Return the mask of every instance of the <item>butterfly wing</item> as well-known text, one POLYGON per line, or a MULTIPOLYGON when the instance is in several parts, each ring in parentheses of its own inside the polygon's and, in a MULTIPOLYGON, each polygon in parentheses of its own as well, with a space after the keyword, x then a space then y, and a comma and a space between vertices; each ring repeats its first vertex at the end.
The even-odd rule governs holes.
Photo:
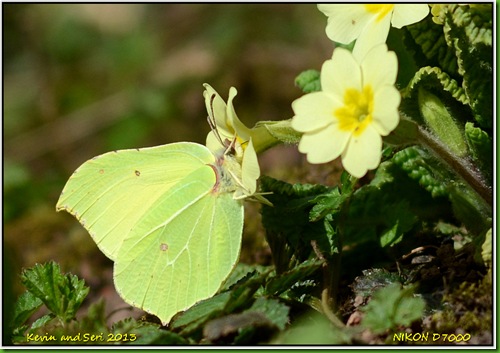
MULTIPOLYGON (((90 234, 102 252, 112 260, 116 260, 117 253, 123 242, 127 238, 139 219, 151 212, 153 204, 173 187, 194 171, 214 162, 214 156, 204 146, 193 143, 181 142, 149 148, 114 151, 96 157, 86 162, 75 171, 66 184, 56 205, 56 211, 64 210, 75 216, 90 234)), ((215 175, 211 180, 215 182, 215 175)))
POLYGON ((153 206, 153 213, 139 220, 136 226, 120 248, 114 270, 115 286, 120 294, 127 302, 159 317, 163 324, 167 324, 175 314, 190 307, 199 301, 214 295, 232 270, 238 259, 240 250, 243 225, 243 202, 234 199, 230 193, 218 193, 213 190, 215 172, 210 166, 195 171, 157 200, 153 206))

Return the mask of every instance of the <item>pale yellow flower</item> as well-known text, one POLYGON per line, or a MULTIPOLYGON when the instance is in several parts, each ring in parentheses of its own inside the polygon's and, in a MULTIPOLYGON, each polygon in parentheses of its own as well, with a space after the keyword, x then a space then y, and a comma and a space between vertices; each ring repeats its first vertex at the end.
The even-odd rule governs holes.
POLYGON ((257 185, 257 180, 260 175, 260 170, 258 162, 257 155, 252 142, 252 130, 243 124, 237 116, 233 106, 233 99, 237 95, 237 91, 234 87, 230 87, 227 105, 216 91, 209 84, 204 84, 205 89, 204 94, 205 102, 210 121, 212 125, 212 131, 207 135, 206 144, 207 148, 213 152, 217 157, 229 153, 235 158, 226 158, 224 163, 231 164, 227 169, 231 171, 235 180, 237 180, 240 186, 235 194, 235 198, 253 197, 262 201, 256 193, 257 185))
POLYGON ((400 28, 420 21, 428 15, 430 7, 426 4, 319 4, 318 9, 328 16, 328 23, 326 29, 327 36, 333 41, 345 44, 350 44, 353 40, 357 40, 353 50, 354 55, 361 60, 374 45, 385 43, 391 25, 396 28, 400 28))
POLYGON ((316 164, 329 162, 341 156, 343 166, 352 176, 363 177, 368 170, 374 169, 380 164, 382 144, 382 136, 388 135, 399 123, 398 107, 401 99, 399 91, 394 86, 398 68, 396 53, 389 51, 386 44, 379 44, 370 50, 363 61, 358 61, 350 51, 342 48, 335 49, 332 58, 323 64, 321 72, 321 83, 322 91, 307 94, 291 103, 295 115, 292 120, 292 127, 303 134, 299 144, 299 151, 306 154, 308 162, 316 164))

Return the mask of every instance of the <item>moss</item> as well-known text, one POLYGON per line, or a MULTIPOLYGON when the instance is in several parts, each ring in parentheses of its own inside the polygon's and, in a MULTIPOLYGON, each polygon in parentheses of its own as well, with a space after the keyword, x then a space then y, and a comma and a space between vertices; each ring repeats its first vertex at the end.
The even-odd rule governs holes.
POLYGON ((491 277, 487 275, 483 279, 478 282, 474 283, 463 282, 455 289, 443 297, 443 305, 444 309, 435 313, 431 318, 429 326, 429 330, 438 333, 452 333, 463 332, 468 333, 472 336, 479 335, 484 336, 485 332, 492 332, 492 286, 491 277))

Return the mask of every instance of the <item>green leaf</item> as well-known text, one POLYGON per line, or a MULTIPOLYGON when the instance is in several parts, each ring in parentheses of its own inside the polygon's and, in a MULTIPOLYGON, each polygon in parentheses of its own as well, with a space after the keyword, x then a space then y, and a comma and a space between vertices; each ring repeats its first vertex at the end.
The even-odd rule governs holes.
POLYGON ((47 307, 51 311, 65 323, 75 318, 76 313, 89 291, 83 280, 79 280, 77 276, 69 274, 64 275, 61 273, 59 265, 54 262, 50 262, 44 265, 37 264, 32 268, 23 271, 21 276, 22 282, 31 293, 42 301, 47 307))
POLYGON ((79 321, 80 330, 87 332, 92 332, 96 334, 103 333, 107 333, 108 329, 106 323, 105 302, 103 298, 102 298, 97 301, 92 303, 89 307, 86 315, 82 317, 79 321))
POLYGON ((20 296, 15 304, 12 325, 13 328, 17 328, 26 322, 32 314, 38 310, 43 304, 42 300, 31 293, 31 292, 27 291, 20 296))
POLYGON ((204 339, 210 342, 220 344, 233 342, 233 336, 237 336, 234 340, 234 344, 246 344, 253 336, 257 336, 258 342, 260 342, 268 338, 266 334, 263 338, 264 333, 274 332, 275 328, 272 322, 262 313, 255 311, 246 311, 241 313, 228 315, 223 317, 214 319, 207 323, 203 330, 204 339), (260 331, 260 335, 249 335, 250 332, 260 331))
POLYGON ((456 217, 462 221, 467 228, 475 234, 479 234, 489 229, 492 225, 492 209, 478 195, 465 185, 457 182, 458 183, 453 183, 453 187, 450 190, 449 198, 452 201, 453 211, 456 217))
POLYGON ((266 293, 273 295, 278 295, 282 293, 296 285, 310 276, 320 268, 322 264, 322 261, 316 259, 312 259, 304 262, 298 265, 292 269, 286 272, 272 278, 269 281, 266 285, 266 293))
POLYGON ((224 309, 231 297, 231 292, 223 292, 200 302, 184 312, 174 317, 173 322, 168 326, 173 329, 178 329, 182 328, 184 332, 191 332, 194 328, 199 326, 203 322, 216 315, 223 312, 224 309))
POLYGON ((34 331, 45 326, 46 325, 52 320, 54 319, 54 315, 50 314, 46 314, 34 321, 30 328, 30 331, 34 331))
POLYGON ((299 87, 304 93, 309 93, 314 92, 321 91, 320 71, 311 69, 304 71, 298 75, 295 79, 295 85, 299 87))
POLYGON ((314 222, 325 217, 330 214, 335 214, 339 212, 343 203, 350 197, 350 193, 345 193, 341 194, 338 188, 334 188, 325 193, 319 195, 311 202, 315 203, 309 215, 310 221, 314 222))
POLYGON ((397 146, 412 144, 417 143, 418 133, 418 125, 413 121, 405 117, 401 117, 401 119, 396 129, 392 131, 389 135, 383 138, 384 142, 390 145, 397 146))
POLYGON ((302 134, 291 127, 291 119, 286 120, 276 121, 259 121, 252 130, 256 139, 254 145, 257 153, 261 152, 266 149, 275 145, 279 142, 289 144, 298 144, 302 136, 302 134), (268 136, 260 130, 265 129, 268 136), (264 146, 261 148, 258 146, 264 146))
POLYGON ((464 157, 467 153, 467 149, 465 140, 463 134, 456 121, 448 111, 446 107, 438 97, 419 86, 418 93, 418 100, 421 114, 426 124, 432 131, 449 149, 453 153, 459 157, 464 157))
POLYGON ((283 330, 288 322, 289 319, 288 316, 290 309, 288 306, 275 299, 269 299, 262 297, 258 297, 254 303, 248 310, 249 311, 261 312, 261 313, 265 314, 268 319, 281 330, 283 330))
POLYGON ((265 272, 265 268, 261 266, 250 265, 242 263, 238 263, 235 268, 231 273, 222 286, 219 291, 223 292, 232 288, 236 285, 245 281, 252 277, 258 273, 262 273, 265 272))
POLYGON ((183 337, 176 333, 161 329, 159 325, 147 322, 140 322, 131 318, 126 319, 115 323, 112 327, 110 337, 115 340, 114 344, 146 345, 184 345, 188 343, 183 337))
POLYGON ((469 100, 463 89, 457 81, 449 76, 450 75, 437 67, 425 66, 417 71, 412 79, 408 84, 406 88, 401 91, 403 99, 407 98, 411 98, 414 94, 418 93, 418 88, 421 86, 430 90, 447 92, 458 102, 462 103, 462 105, 469 104, 469 100))
POLYGON ((478 6, 450 4, 442 7, 444 14, 444 32, 448 45, 454 49, 458 64, 458 71, 463 78, 463 87, 475 116, 476 121, 484 128, 489 129, 493 128, 493 52, 492 47, 493 37, 492 33, 493 27, 492 4, 478 6))
POLYGON ((329 188, 319 185, 297 184, 293 185, 267 177, 261 177, 261 188, 263 192, 272 192, 268 197, 274 207, 262 206, 262 221, 266 231, 266 238, 271 248, 274 263, 278 274, 286 271, 309 258, 312 251, 311 240, 315 240, 324 244, 329 243, 328 234, 329 230, 325 228, 325 222, 310 222, 309 213, 314 205, 313 200, 320 194, 327 192, 329 188))
POLYGON ((412 322, 421 318, 425 307, 424 299, 413 297, 413 288, 409 287, 402 290, 400 285, 395 283, 390 285, 375 292, 372 299, 362 310, 366 314, 363 318, 362 325, 377 334, 381 334, 388 330, 395 329, 400 325, 409 326, 412 322))
POLYGON ((492 263, 492 248, 493 250, 492 241, 492 229, 490 228, 486 233, 484 242, 483 243, 481 247, 481 256, 484 263, 489 267, 491 267, 492 263))
POLYGON ((392 161, 406 172, 407 172, 409 177, 415 180, 435 198, 448 195, 447 188, 447 183, 442 180, 447 180, 438 171, 430 167, 427 162, 429 160, 430 156, 420 148, 414 147, 410 147, 398 152, 393 156, 392 161))
POLYGON ((458 65, 454 50, 448 46, 443 31, 443 27, 433 22, 431 16, 429 16, 419 22, 406 27, 405 43, 409 50, 415 52, 414 56, 417 61, 417 65, 422 67, 427 65, 438 66, 449 75, 457 79, 459 78, 458 73, 458 65))
POLYGON ((418 220, 416 216, 410 208, 409 201, 403 200, 397 203, 394 208, 394 212, 387 213, 387 222, 390 226, 381 233, 380 239, 380 243, 383 248, 387 246, 392 246, 398 243, 402 240, 404 234, 410 231, 414 226, 418 220))
POLYGON ((478 127, 475 127, 473 122, 467 122, 465 125, 465 138, 471 152, 473 159, 483 171, 485 176, 486 176, 491 184, 493 176, 493 140, 487 132, 478 127))
POLYGON ((288 345, 339 345, 352 344, 352 334, 349 327, 342 330, 331 325, 331 322, 328 321, 325 316, 314 311, 303 316, 293 325, 276 339, 273 343, 275 344, 288 345))

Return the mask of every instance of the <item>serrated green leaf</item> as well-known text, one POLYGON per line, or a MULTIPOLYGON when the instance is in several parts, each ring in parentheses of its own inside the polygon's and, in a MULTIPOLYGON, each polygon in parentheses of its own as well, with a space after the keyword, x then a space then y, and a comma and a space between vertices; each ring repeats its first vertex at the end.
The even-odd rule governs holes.
POLYGON ((188 331, 192 330, 194 326, 197 326, 201 323, 209 319, 210 317, 222 312, 227 303, 231 297, 231 292, 223 292, 208 299, 204 300, 182 313, 175 317, 169 327, 172 329, 186 328, 190 327, 188 331))
POLYGON ((188 343, 183 337, 176 333, 164 330, 160 328, 160 325, 147 322, 137 321, 131 317, 117 322, 113 325, 110 331, 114 340, 115 338, 115 344, 140 345, 184 345, 188 343))
POLYGON ((320 71, 316 70, 311 70, 313 69, 304 71, 298 75, 295 79, 295 85, 299 87, 304 93, 309 93, 314 92, 321 91, 320 71))
POLYGON ((447 189, 447 183, 443 180, 446 180, 439 172, 429 166, 427 162, 428 158, 427 154, 422 149, 415 147, 409 147, 400 151, 393 156, 392 161, 406 172, 410 178, 417 181, 423 187, 435 198, 445 196, 448 194, 447 189))
POLYGON ((275 299, 269 299, 262 297, 258 297, 254 303, 247 311, 253 311, 260 312, 266 315, 269 320, 281 330, 284 329, 289 320, 288 315, 290 308, 286 305, 275 299))
POLYGON ((257 274, 265 272, 265 268, 262 266, 258 266, 250 265, 242 263, 238 263, 224 283, 218 291, 223 292, 230 289, 237 284, 245 281, 257 274))
POLYGON ((412 79, 408 84, 406 88, 401 91, 402 97, 404 98, 410 98, 417 94, 420 86, 428 89, 441 90, 448 93, 457 101, 464 105, 469 104, 468 98, 463 89, 457 81, 449 76, 448 74, 437 67, 425 66, 417 71, 412 79))
POLYGON ((224 313, 228 314, 248 308, 253 302, 255 293, 263 286, 267 278, 271 272, 271 268, 269 270, 263 273, 256 273, 251 277, 240 283, 233 288, 230 293, 230 298, 226 304, 224 308, 224 313))
POLYGON ((443 31, 443 27, 433 22, 431 17, 429 16, 419 22, 406 27, 405 43, 408 49, 413 52, 418 65, 422 67, 427 65, 438 66, 444 71, 456 79, 458 79, 458 65, 454 50, 448 46, 443 31))
POLYGON ((15 304, 13 318, 12 323, 12 327, 15 328, 20 326, 26 322, 31 315, 39 309, 43 304, 41 300, 30 292, 26 291, 19 297, 15 304))
MULTIPOLYGON (((212 320, 206 324, 203 330, 203 335, 206 341, 220 344, 223 343, 229 343, 236 334, 237 336, 234 340, 236 344, 243 344, 253 336, 250 333, 259 329, 264 329, 264 331, 274 331, 275 329, 273 324, 265 315, 260 312, 254 311, 245 311, 241 313, 232 314, 212 320)), ((260 337, 262 340, 262 333, 260 337)))
POLYGON ((310 259, 298 265, 292 269, 288 271, 270 279, 266 285, 266 293, 273 295, 278 295, 283 292, 289 289, 296 284, 310 276, 320 268, 322 264, 322 261, 315 259, 310 259))
POLYGON ((491 183, 493 175, 493 139, 489 135, 489 134, 480 128, 474 126, 474 123, 468 122, 465 126, 465 138, 471 152, 473 160, 476 162, 490 182, 491 183))
POLYGON ((410 325, 412 322, 421 318, 425 307, 425 302, 420 298, 413 297, 413 288, 401 289, 400 284, 392 284, 384 288, 377 290, 373 295, 372 299, 362 310, 365 314, 363 318, 362 325, 377 334, 381 334, 390 329, 394 329, 400 325, 410 325))
POLYGON ((312 202, 315 204, 312 209, 309 215, 310 221, 313 222, 325 217, 326 215, 339 212, 343 203, 349 198, 350 194, 345 193, 341 194, 338 188, 334 188, 328 192, 318 195, 312 202))
POLYGON ((490 129, 493 125, 493 63, 492 36, 493 20, 491 4, 479 7, 466 5, 449 4, 443 7, 444 15, 444 32, 448 45, 454 49, 458 64, 458 72, 463 78, 462 86, 467 96, 477 122, 484 128, 490 129))
POLYGON ((293 185, 267 177, 261 177, 261 189, 265 192, 273 192, 269 195, 269 200, 273 203, 273 207, 262 206, 262 221, 266 231, 266 237, 273 254, 273 260, 278 274, 284 272, 309 258, 312 251, 311 240, 315 240, 323 244, 329 243, 329 235, 324 222, 310 222, 308 214, 314 205, 313 201, 317 195, 327 192, 329 188, 319 185, 306 185, 297 184, 293 185))
POLYGON ((89 290, 85 285, 84 280, 79 280, 77 276, 69 274, 64 275, 61 273, 59 265, 54 262, 50 262, 44 265, 37 264, 32 268, 23 271, 21 276, 22 282, 31 293, 42 301, 47 307, 51 311, 64 322, 72 320, 75 316, 78 309, 87 295, 89 290))
POLYGON ((184 345, 188 344, 188 341, 177 333, 172 332, 160 329, 158 325, 151 324, 143 324, 129 332, 136 335, 137 339, 135 340, 130 339, 131 335, 129 333, 129 341, 124 343, 132 345, 184 345))
POLYGON ((47 324, 52 320, 54 319, 54 315, 52 314, 46 314, 34 321, 30 328, 30 332, 31 330, 32 332, 40 328, 41 328, 47 324))

